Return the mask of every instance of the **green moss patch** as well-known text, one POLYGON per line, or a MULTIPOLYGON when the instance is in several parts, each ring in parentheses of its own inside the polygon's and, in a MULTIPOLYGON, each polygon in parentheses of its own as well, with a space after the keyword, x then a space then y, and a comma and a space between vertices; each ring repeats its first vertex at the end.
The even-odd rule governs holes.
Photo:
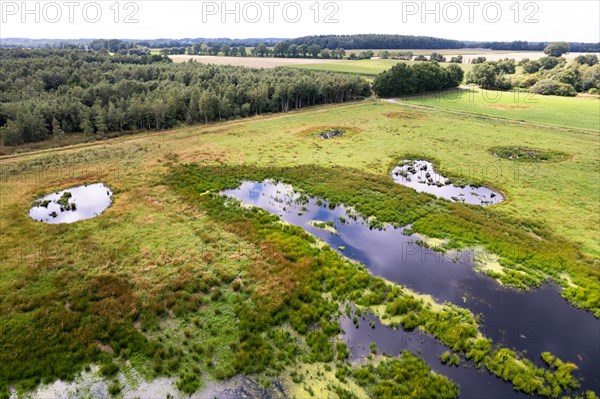
POLYGON ((552 150, 538 149, 529 147, 513 146, 501 146, 497 147, 492 147, 489 151, 492 155, 509 160, 525 162, 560 162, 569 158, 569 155, 563 152, 552 150))

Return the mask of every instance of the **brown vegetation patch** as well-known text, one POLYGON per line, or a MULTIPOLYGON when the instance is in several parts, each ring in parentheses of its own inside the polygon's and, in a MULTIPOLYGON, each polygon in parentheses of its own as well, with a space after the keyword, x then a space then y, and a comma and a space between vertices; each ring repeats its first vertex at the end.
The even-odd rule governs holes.
POLYGON ((492 104, 488 104, 490 105, 485 105, 485 107, 493 109, 502 110, 521 110, 530 109, 533 107, 522 105, 510 105, 492 104))
POLYGON ((424 114, 413 112, 391 112, 383 114, 387 117, 393 119, 420 119, 420 120, 429 118, 428 117, 428 116, 424 114))
POLYGON ((91 278, 88 282, 85 289, 84 298, 89 298, 89 303, 88 307, 92 314, 97 315, 112 322, 118 322, 133 315, 139 305, 138 299, 135 295, 131 287, 128 283, 125 278, 111 275, 103 275, 91 278))

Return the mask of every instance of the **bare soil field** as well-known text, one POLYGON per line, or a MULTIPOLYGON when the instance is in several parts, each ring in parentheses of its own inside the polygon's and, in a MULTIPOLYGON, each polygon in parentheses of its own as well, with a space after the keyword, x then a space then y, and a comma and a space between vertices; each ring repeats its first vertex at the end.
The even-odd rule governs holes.
POLYGON ((313 59, 291 58, 256 57, 237 57, 215 56, 185 55, 171 55, 170 58, 176 63, 186 62, 191 59, 201 63, 209 64, 241 66, 253 68, 273 68, 281 66, 303 64, 307 64, 326 63, 339 61, 340 60, 328 59, 313 59))

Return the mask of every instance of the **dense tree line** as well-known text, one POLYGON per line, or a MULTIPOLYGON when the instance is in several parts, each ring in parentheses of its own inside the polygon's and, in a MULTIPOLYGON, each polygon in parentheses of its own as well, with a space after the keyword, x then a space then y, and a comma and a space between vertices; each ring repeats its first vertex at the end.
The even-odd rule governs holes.
MULTIPOLYGON (((524 41, 498 42, 462 41, 422 36, 415 36, 380 34, 359 34, 357 35, 335 35, 307 36, 293 39, 273 38, 249 38, 241 39, 219 38, 215 39, 203 38, 138 40, 127 39, 123 40, 47 39, 6 38, 2 40, 0 47, 51 47, 62 48, 72 46, 96 49, 104 48, 114 52, 129 46, 141 46, 151 48, 167 49, 192 46, 197 43, 207 43, 209 47, 216 46, 255 47, 261 44, 271 47, 282 41, 287 41, 291 44, 299 45, 304 44, 309 45, 316 44, 324 48, 334 49, 343 48, 347 50, 356 49, 442 49, 479 48, 495 50, 526 51, 543 51, 549 42, 532 42, 524 41)), ((568 42, 572 52, 600 52, 600 43, 568 42)))
POLYGON ((220 48, 224 46, 237 47, 255 47, 261 44, 265 44, 272 47, 283 39, 272 39, 268 38, 260 39, 237 39, 221 38, 215 39, 201 38, 191 39, 167 40, 162 39, 150 40, 129 40, 109 39, 111 40, 100 39, 94 40, 88 44, 89 49, 96 50, 106 49, 112 52, 116 52, 122 49, 128 49, 136 46, 140 47, 166 49, 175 49, 182 48, 186 49, 195 45, 205 44, 210 48, 217 46, 220 48))
POLYGON ((271 48, 262 43, 255 47, 248 49, 243 46, 238 47, 226 45, 221 46, 217 44, 211 46, 206 42, 193 44, 182 52, 182 48, 166 49, 160 51, 164 54, 179 54, 202 55, 244 57, 248 56, 257 57, 300 58, 344 59, 345 58, 353 60, 358 59, 369 59, 374 56, 374 52, 370 50, 364 50, 358 53, 352 52, 348 54, 343 48, 336 48, 332 50, 328 48, 323 48, 319 45, 314 44, 309 46, 305 44, 298 45, 285 41, 281 41, 271 48))
POLYGON ((76 50, 44 50, 0 49, 0 89, 3 94, 0 104, 0 130, 4 144, 13 145, 43 140, 50 137, 76 132, 94 135, 130 129, 162 130, 184 123, 209 122, 230 119, 268 112, 285 112, 293 109, 318 104, 342 102, 370 96, 370 86, 364 79, 348 75, 279 69, 275 70, 250 69, 241 67, 207 65, 195 63, 172 64, 159 55, 126 55, 76 50))
MULTIPOLYGON (((501 42, 485 42, 452 40, 432 37, 382 34, 358 34, 356 35, 333 35, 307 36, 288 40, 294 44, 317 44, 324 48, 365 49, 442 49, 479 48, 497 50, 528 51, 543 51, 549 42, 531 42, 523 41, 501 42)), ((573 52, 600 52, 600 43, 569 42, 569 46, 573 52)))
POLYGON ((359 34, 355 35, 331 35, 307 36, 289 40, 290 44, 303 45, 318 45, 323 48, 336 49, 334 48, 355 49, 455 49, 464 47, 464 43, 460 41, 423 36, 396 35, 386 34, 359 34))
POLYGON ((411 60, 414 55, 412 51, 394 51, 382 50, 377 53, 377 56, 383 59, 390 59, 407 60, 411 60))
MULTIPOLYGON (((465 41, 465 48, 482 48, 494 50, 530 51, 543 51, 549 43, 547 42, 531 42, 523 41, 501 42, 483 42, 465 41)), ((577 52, 600 52, 600 43, 569 42, 570 51, 577 52)))
POLYGON ((464 76, 464 72, 460 66, 452 64, 444 68, 440 66, 437 62, 426 62, 410 65, 410 66, 405 63, 399 63, 395 65, 389 70, 378 75, 373 82, 373 89, 378 96, 385 97, 390 97, 414 94, 423 92, 441 90, 456 87, 462 82, 464 76))
POLYGON ((264 42, 267 46, 272 46, 285 39, 279 38, 253 38, 241 39, 219 38, 195 38, 173 39, 152 39, 146 40, 122 39, 40 39, 18 38, 3 38, 0 47, 13 48, 21 47, 32 48, 67 48, 71 47, 97 49, 105 49, 114 52, 124 48, 128 48, 138 46, 152 48, 164 48, 187 47, 197 43, 207 42, 210 46, 215 45, 223 46, 224 45, 254 47, 264 42))
POLYGON ((64 57, 68 61, 79 61, 87 63, 104 62, 126 64, 149 64, 159 62, 171 63, 173 61, 167 57, 160 55, 151 53, 148 49, 140 47, 136 47, 120 50, 111 56, 107 50, 96 51, 84 51, 75 47, 71 47, 63 49, 30 49, 20 48, 0 50, 0 60, 7 63, 6 66, 10 65, 10 60, 23 59, 36 59, 48 56, 64 57))

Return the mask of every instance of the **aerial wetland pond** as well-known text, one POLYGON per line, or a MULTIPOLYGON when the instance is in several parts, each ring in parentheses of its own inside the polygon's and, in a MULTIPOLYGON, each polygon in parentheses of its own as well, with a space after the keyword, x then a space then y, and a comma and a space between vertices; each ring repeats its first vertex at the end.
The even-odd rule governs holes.
MULTIPOLYGON (((322 240, 339 253, 366 266, 371 274, 409 288, 417 293, 430 295, 438 303, 448 302, 468 309, 479 318, 483 334, 497 344, 513 349, 539 366, 543 365, 541 353, 547 351, 561 359, 578 365, 574 375, 580 380, 581 390, 600 391, 600 377, 596 363, 600 357, 600 343, 597 338, 600 322, 592 313, 577 309, 566 302, 560 295, 560 287, 549 282, 536 289, 527 291, 506 287, 484 274, 485 270, 482 266, 490 257, 477 249, 440 252, 428 238, 411 233, 409 225, 399 229, 388 225, 381 229, 371 228, 370 223, 342 205, 329 206, 327 202, 317 198, 304 198, 290 186, 267 180, 262 182, 244 181, 238 189, 224 190, 222 194, 278 216, 286 222, 300 227, 322 240)), ((422 356, 435 371, 448 377, 460 385, 462 398, 516 398, 529 396, 515 391, 511 385, 481 369, 476 368, 463 357, 459 368, 440 363, 440 356, 448 348, 431 336, 418 330, 408 331, 382 324, 380 318, 370 313, 361 313, 362 318, 356 318, 355 308, 341 322, 345 341, 351 349, 351 359, 355 360, 368 355, 370 342, 374 342, 381 352, 397 355, 406 348, 422 356)), ((460 195, 459 189, 445 184, 441 195, 432 190, 436 185, 429 186, 432 194, 464 198, 464 202, 484 205, 500 202, 503 196, 488 189, 476 191, 465 187, 464 196, 460 195)), ((430 162, 406 163, 415 167, 415 172, 432 171, 430 162)), ((399 171, 406 170, 396 168, 392 173, 395 181, 399 171)))
POLYGON ((467 185, 462 186, 453 184, 451 180, 436 172, 431 162, 423 160, 405 160, 402 165, 395 167, 392 171, 392 176, 395 182, 414 189, 418 192, 425 192, 450 201, 485 206, 502 202, 504 197, 501 194, 486 187, 478 187, 467 185))
MULTIPOLYGON (((377 225, 359 215, 353 208, 331 203, 321 198, 308 196, 288 185, 271 180, 257 181, 243 180, 238 188, 221 191, 226 204, 256 207, 302 229, 321 240, 340 255, 365 266, 371 274, 430 298, 438 307, 448 304, 467 309, 475 316, 482 334, 496 345, 513 350, 542 370, 545 366, 542 354, 548 352, 565 362, 572 362, 578 368, 572 373, 580 385, 571 394, 600 390, 600 377, 596 360, 600 358, 600 343, 597 338, 600 322, 592 313, 575 308, 561 297, 559 285, 549 282, 531 290, 520 290, 505 286, 493 278, 494 273, 502 273, 503 267, 494 255, 480 248, 454 249, 446 246, 447 240, 429 238, 412 231, 411 226, 377 225)), ((347 304, 339 323, 341 332, 338 338, 349 350, 348 360, 353 364, 361 364, 376 353, 399 357, 407 350, 421 357, 435 372, 448 378, 459 385, 461 398, 523 398, 532 396, 514 389, 513 385, 456 352, 431 334, 420 329, 406 328, 403 323, 390 320, 388 314, 347 304)), ((421 160, 405 160, 390 171, 390 178, 396 183, 450 202, 457 202, 477 207, 500 204, 506 197, 488 187, 456 184, 436 171, 432 162, 421 160)), ((100 216, 112 203, 113 191, 102 183, 93 183, 57 191, 34 200, 28 215, 34 220, 48 224, 73 223, 100 216)), ((235 398, 241 396, 273 398, 287 395, 279 378, 267 389, 251 378, 239 376, 224 382, 211 382, 191 397, 215 396, 235 398)), ((39 388, 34 395, 41 397, 70 397, 85 392, 92 396, 106 396, 110 390, 107 382, 97 376, 97 367, 81 374, 76 382, 58 381, 39 388)), ((183 396, 175 387, 176 380, 168 376, 148 381, 136 374, 139 382, 130 386, 126 385, 122 393, 124 397, 149 396, 183 396)), ((513 157, 514 151, 505 152, 504 157, 513 157)))
MULTIPOLYGON (((386 225, 376 227, 352 208, 340 204, 334 205, 320 198, 308 196, 288 185, 271 180, 257 181, 244 180, 238 188, 220 191, 230 206, 255 207, 277 216, 285 222, 302 228, 328 245, 340 255, 365 266, 370 274, 407 288, 419 295, 425 295, 437 304, 452 304, 467 309, 476 316, 483 335, 497 345, 511 349, 540 368, 545 368, 541 353, 548 352, 566 362, 571 362, 578 367, 573 373, 580 386, 570 394, 600 390, 600 378, 596 362, 600 356, 600 343, 597 339, 600 322, 592 313, 577 309, 569 304, 560 295, 560 287, 550 282, 529 291, 507 287, 485 274, 490 270, 498 271, 501 267, 492 256, 479 248, 456 250, 444 248, 444 240, 431 239, 413 232, 410 225, 402 227, 386 225)), ((512 385, 456 352, 431 334, 419 328, 405 328, 404 324, 388 320, 388 315, 348 304, 339 320, 340 330, 339 341, 347 344, 350 364, 362 364, 375 353, 399 357, 407 350, 421 357, 434 371, 459 385, 461 398, 493 399, 498 398, 524 398, 533 396, 515 390, 512 385)), ((101 182, 58 191, 35 200, 29 215, 35 220, 47 223, 73 223, 98 216, 111 205, 113 192, 101 182)), ((485 206, 503 200, 502 195, 487 188, 452 185, 434 171, 432 164, 426 161, 405 161, 403 166, 392 170, 391 177, 395 182, 404 177, 403 171, 419 180, 425 179, 425 191, 450 201, 485 206), (427 183, 425 172, 443 184, 427 183)), ((265 387, 252 377, 237 376, 224 382, 215 381, 193 394, 192 398, 214 397, 230 398, 245 397, 278 398, 287 396, 283 381, 275 378, 269 387, 265 387)), ((39 397, 107 396, 110 391, 109 383, 98 376, 98 367, 94 366, 71 382, 61 380, 39 387, 33 395, 39 397)), ((129 372, 139 382, 123 387, 122 397, 188 397, 175 388, 176 378, 164 377, 147 381, 132 368, 129 372)))
POLYGON ((38 221, 50 224, 71 223, 96 217, 107 209, 110 205, 112 201, 112 192, 108 187, 101 183, 95 183, 71 188, 53 193, 45 196, 34 201, 33 205, 29 212, 29 216, 38 221))

